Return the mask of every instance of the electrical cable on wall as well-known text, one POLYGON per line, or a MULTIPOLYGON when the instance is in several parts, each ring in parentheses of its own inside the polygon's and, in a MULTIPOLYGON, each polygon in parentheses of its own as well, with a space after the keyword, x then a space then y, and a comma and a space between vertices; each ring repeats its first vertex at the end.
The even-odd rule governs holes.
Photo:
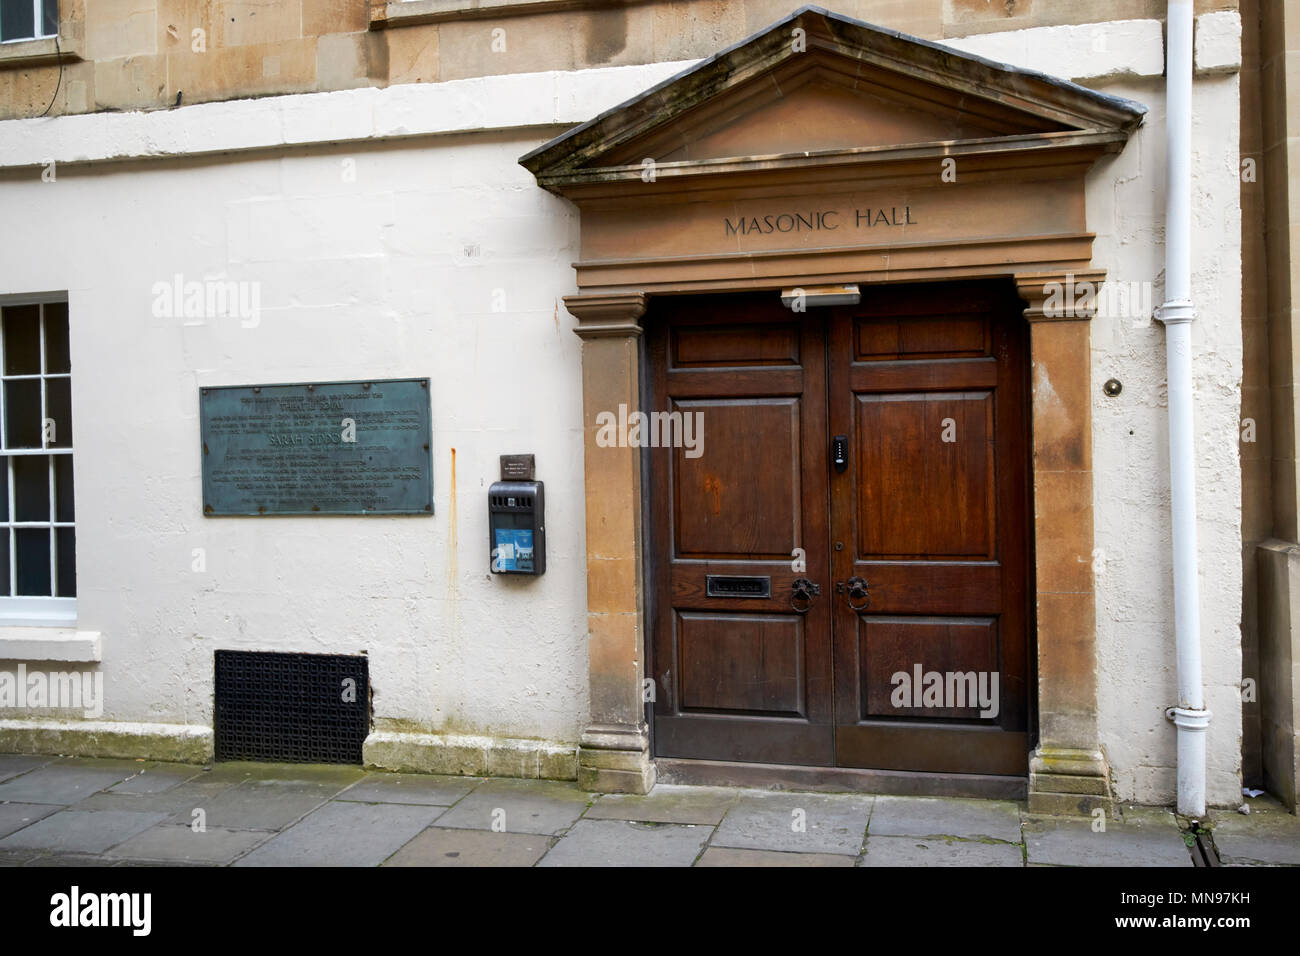
POLYGON ((40 116, 43 117, 47 115, 54 104, 61 86, 61 82, 63 71, 62 57, 57 35, 54 37, 58 61, 59 71, 56 83, 56 88, 50 102, 40 116))

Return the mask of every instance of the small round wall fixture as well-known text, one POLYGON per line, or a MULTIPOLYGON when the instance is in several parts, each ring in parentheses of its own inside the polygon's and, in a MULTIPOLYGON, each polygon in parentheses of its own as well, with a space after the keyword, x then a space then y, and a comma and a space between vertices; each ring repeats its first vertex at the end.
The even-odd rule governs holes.
POLYGON ((1106 381, 1103 386, 1104 393, 1109 397, 1117 397, 1122 391, 1123 387, 1121 382, 1115 378, 1111 378, 1106 381))

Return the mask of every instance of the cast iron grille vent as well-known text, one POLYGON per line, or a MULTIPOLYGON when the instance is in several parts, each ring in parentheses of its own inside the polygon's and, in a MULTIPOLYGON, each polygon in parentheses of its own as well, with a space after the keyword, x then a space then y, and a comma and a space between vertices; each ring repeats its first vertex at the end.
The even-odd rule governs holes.
POLYGON ((215 756, 220 760, 362 764, 362 743, 369 730, 368 658, 357 656, 219 650, 215 651, 215 756))

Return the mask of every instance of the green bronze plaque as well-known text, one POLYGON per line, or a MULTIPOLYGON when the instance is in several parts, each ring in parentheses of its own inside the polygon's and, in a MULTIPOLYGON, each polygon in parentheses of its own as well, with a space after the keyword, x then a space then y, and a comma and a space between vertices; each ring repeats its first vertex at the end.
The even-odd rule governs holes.
POLYGON ((203 513, 207 516, 349 514, 429 514, 433 513, 432 488, 431 418, 428 379, 383 380, 200 388, 203 513))

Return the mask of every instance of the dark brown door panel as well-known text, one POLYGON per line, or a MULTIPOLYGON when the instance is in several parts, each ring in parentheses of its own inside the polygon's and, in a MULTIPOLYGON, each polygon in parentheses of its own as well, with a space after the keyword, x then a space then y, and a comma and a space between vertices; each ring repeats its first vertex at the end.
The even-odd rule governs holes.
POLYGON ((863 768, 988 774, 1026 772, 1027 579, 1027 471, 1023 324, 1010 295, 982 285, 967 295, 960 286, 865 291, 861 306, 837 309, 830 320, 828 359, 829 419, 832 433, 850 436, 849 468, 831 475, 831 537, 844 547, 832 551, 835 581, 847 584, 834 603, 837 765, 863 768))
POLYGON ((650 543, 654 610, 650 621, 656 754, 676 758, 970 774, 1025 774, 1028 743, 1029 631, 1026 337, 1013 291, 996 283, 864 287, 861 305, 790 313, 774 293, 653 299, 646 320, 651 411, 700 416, 702 448, 650 448, 650 543), (848 445, 842 470, 829 461, 836 435, 848 445))
POLYGON ((654 301, 646 322, 654 410, 700 415, 703 449, 692 458, 685 449, 652 449, 651 526, 655 565, 652 668, 656 683, 655 748, 663 756, 827 766, 834 760, 830 614, 827 593, 795 600, 794 584, 801 579, 825 583, 829 576, 824 333, 819 325, 795 320, 774 295, 654 301), (797 550, 808 553, 807 570, 795 571, 797 550))

